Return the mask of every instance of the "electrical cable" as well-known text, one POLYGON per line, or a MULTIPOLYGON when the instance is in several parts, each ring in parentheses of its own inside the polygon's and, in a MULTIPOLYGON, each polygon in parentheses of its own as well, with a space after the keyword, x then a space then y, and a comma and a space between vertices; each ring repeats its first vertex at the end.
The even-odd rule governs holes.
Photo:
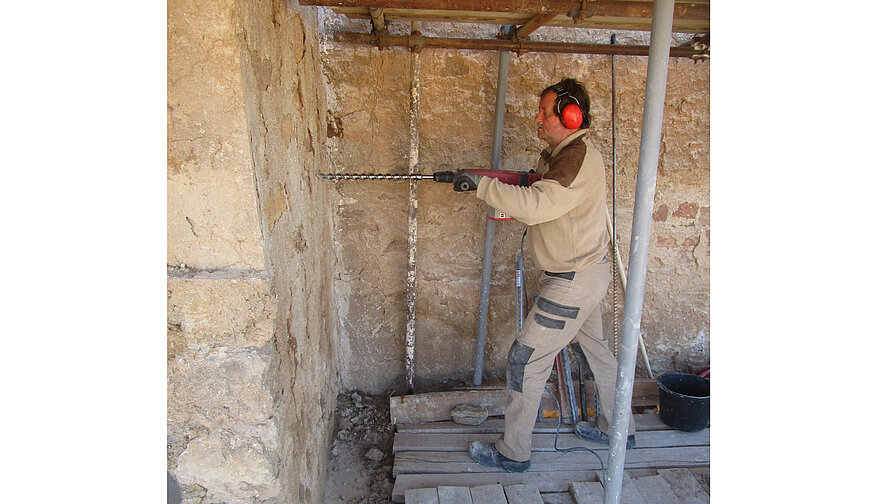
POLYGON ((598 452, 594 449, 586 447, 579 447, 559 448, 558 445, 561 420, 559 412, 560 412, 560 407, 558 399, 549 388, 544 389, 549 393, 557 406, 558 415, 557 422, 557 426, 555 431, 554 448, 555 451, 563 452, 580 451, 588 451, 597 457, 600 463, 601 468, 602 482, 606 482, 606 469, 603 461, 598 452))
POLYGON ((520 280, 522 293, 523 293, 523 302, 524 316, 528 314, 529 308, 528 302, 529 303, 525 280, 524 257, 524 243, 528 228, 527 226, 522 235, 521 241, 520 252, 520 267, 522 272, 520 280))

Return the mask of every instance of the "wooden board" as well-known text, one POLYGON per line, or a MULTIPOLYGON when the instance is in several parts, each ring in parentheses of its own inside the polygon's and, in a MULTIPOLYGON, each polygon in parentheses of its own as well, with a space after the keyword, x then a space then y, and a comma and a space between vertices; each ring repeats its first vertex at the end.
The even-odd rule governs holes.
POLYGON ((650 413, 646 414, 633 414, 632 416, 635 422, 636 430, 640 431, 657 430, 670 430, 673 428, 663 423, 658 414, 650 413))
POLYGON ((639 492, 646 502, 651 503, 676 504, 681 504, 670 485, 662 476, 656 475, 635 479, 634 482, 639 492))
MULTIPOLYGON (((490 473, 503 472, 500 468, 484 467, 474 462, 466 452, 419 451, 395 452, 393 470, 393 475, 426 473, 435 474, 460 473, 490 473)), ((704 446, 690 447, 650 448, 637 448, 626 451, 625 468, 663 468, 705 466, 709 465, 709 446, 704 446)), ((569 452, 532 452, 530 471, 555 471, 600 470, 601 464, 595 455, 586 451, 573 451, 569 452)), ((608 463, 608 450, 596 450, 601 456, 605 467, 608 463)))
POLYGON ((436 488, 419 488, 417 489, 411 489, 406 492, 405 497, 405 502, 409 504, 439 504, 438 492, 436 488))
POLYGON ((488 389, 484 388, 474 390, 428 393, 394 397, 390 398, 390 416, 392 424, 401 423, 412 423, 451 420, 451 411, 457 406, 463 404, 472 404, 484 407, 489 411, 489 415, 503 415, 509 393, 507 389, 488 389))
POLYGON ((689 468, 689 471, 696 480, 704 490, 707 494, 711 494, 710 487, 710 469, 707 465, 706 467, 697 467, 689 468))
MULTIPOLYGON (((636 379, 633 384, 632 397, 632 408, 639 408, 653 407, 659 405, 659 391, 658 386, 655 380, 645 379, 636 379)), ((542 404, 542 409, 547 412, 547 416, 555 417, 556 413, 551 413, 557 406, 552 394, 560 400, 564 398, 558 393, 556 383, 549 381, 546 385, 546 391, 543 395, 542 404)), ((585 380, 586 407, 590 410, 588 415, 594 415, 595 402, 597 391, 596 386, 593 380, 585 380)), ((575 393, 577 402, 581 401, 580 397, 579 380, 573 379, 575 393)))
POLYGON ((410 489, 433 487, 441 485, 466 486, 471 487, 498 483, 506 486, 524 483, 533 483, 542 493, 551 492, 564 492, 568 490, 570 482, 577 481, 597 481, 597 473, 592 470, 577 470, 571 471, 508 473, 504 472, 486 473, 430 474, 402 474, 397 476, 393 487, 392 500, 400 503, 405 502, 405 493, 410 489))
MULTIPOLYGON (((433 433, 445 433, 458 432, 481 433, 500 433, 504 432, 505 422, 504 418, 489 418, 484 422, 476 426, 462 425, 449 421, 443 421, 420 423, 400 423, 396 425, 396 432, 433 433)), ((557 419, 546 419, 536 423, 533 432, 540 433, 555 432, 557 428, 557 419)), ((574 426, 560 425, 560 432, 574 432, 574 426)))
MULTIPOLYGON (((442 421, 422 423, 400 423, 396 425, 397 432, 442 433, 456 432, 460 431, 472 433, 503 433, 505 422, 503 418, 490 418, 478 426, 470 426, 457 424, 452 421, 442 421)), ((660 430, 672 430, 672 428, 664 424, 656 414, 633 414, 632 416, 638 432, 660 430)), ((557 420, 548 418, 536 423, 533 432, 538 433, 553 433, 557 431, 557 420)), ((559 432, 564 433, 574 432, 574 427, 560 424, 559 432)))
POLYGON ((439 504, 473 504, 470 488, 465 486, 445 486, 441 485, 437 487, 439 504))
MULTIPOLYGON (((409 451, 444 451, 467 452, 472 441, 479 441, 485 443, 495 443, 502 435, 498 433, 481 434, 477 433, 420 433, 397 432, 394 437, 393 453, 409 451)), ((710 441, 709 429, 697 432, 685 432, 676 430, 639 432, 635 434, 636 449, 689 446, 708 446, 710 441)), ((532 434, 532 451, 554 451, 555 439, 559 448, 585 447, 600 450, 608 450, 608 445, 585 441, 572 433, 562 434, 532 434)))
POLYGON ((470 492, 473 500, 473 504, 507 504, 507 501, 503 487, 499 484, 493 484, 489 485, 483 485, 470 488, 470 492))
POLYGON ((654 504, 654 502, 646 500, 640 493, 633 480, 627 473, 623 473, 623 479, 620 497, 620 504, 654 504))
POLYGON ((663 469, 658 471, 659 475, 666 480, 679 500, 681 504, 708 504, 710 500, 708 495, 703 488, 689 470, 685 469, 663 469))
POLYGON ((603 504, 604 500, 604 489, 600 482, 570 482, 570 493, 577 504, 603 504))
MULTIPOLYGON (((390 415, 392 424, 444 421, 451 420, 451 411, 457 406, 463 404, 473 404, 486 407, 490 416, 502 416, 510 393, 506 388, 484 387, 474 389, 444 392, 428 393, 394 397, 390 398, 390 415)), ((632 403, 634 407, 652 406, 658 404, 658 389, 655 380, 636 379, 633 386, 632 403)), ((593 396, 594 385, 592 380, 586 380, 586 394, 589 407, 594 407, 593 396)), ((549 394, 545 392, 542 406, 545 411, 556 410, 556 404, 549 394)), ((556 394, 556 384, 548 382, 547 387, 556 394)), ((576 388, 578 401, 578 389, 576 388)))
POLYGON ((635 379, 633 386, 632 397, 632 405, 638 407, 654 406, 659 404, 659 391, 658 386, 655 380, 643 379, 635 379))
POLYGON ((525 483, 521 484, 505 486, 504 490, 507 498, 508 504, 544 504, 537 486, 531 483, 525 483))
POLYGON ((573 499, 569 492, 546 492, 540 493, 545 504, 576 504, 573 499))

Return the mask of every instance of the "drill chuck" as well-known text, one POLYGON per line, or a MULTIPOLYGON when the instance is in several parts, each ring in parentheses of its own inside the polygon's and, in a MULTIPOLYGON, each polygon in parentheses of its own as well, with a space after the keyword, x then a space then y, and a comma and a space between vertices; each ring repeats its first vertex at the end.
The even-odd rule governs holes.
POLYGON ((453 183, 457 172, 451 171, 441 171, 433 173, 432 177, 433 181, 437 182, 446 183, 453 183))

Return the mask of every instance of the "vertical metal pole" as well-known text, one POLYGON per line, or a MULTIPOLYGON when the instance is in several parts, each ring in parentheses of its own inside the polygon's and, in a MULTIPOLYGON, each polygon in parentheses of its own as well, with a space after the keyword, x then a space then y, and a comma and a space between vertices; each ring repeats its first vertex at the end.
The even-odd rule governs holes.
MULTIPOLYGON (((477 334, 475 359, 474 386, 481 386, 482 379, 488 309, 494 242, 495 221, 489 218, 487 222, 484 254, 480 293, 479 316, 477 334)), ((491 169, 500 169, 502 138, 506 96, 507 78, 509 63, 509 51, 500 51, 499 56, 498 81, 497 86, 491 165, 491 169)), ((489 217, 495 217, 494 209, 489 208, 489 217)))
POLYGON ((614 412, 610 435, 609 471, 605 483, 605 504, 616 504, 620 502, 629 421, 631 414, 631 400, 641 321, 654 197, 656 191, 657 169, 661 137, 663 110, 671 40, 674 0, 655 0, 654 5, 647 75, 645 103, 642 124, 635 203, 629 257, 629 277, 626 292, 622 334, 614 402, 614 412))
POLYGON ((566 391, 559 391, 561 394, 565 392, 568 397, 570 408, 572 421, 572 425, 575 425, 580 420, 579 413, 576 403, 576 399, 574 386, 572 378, 571 369, 567 347, 564 347, 560 353, 561 364, 565 383, 564 383, 566 391))
MULTIPOLYGON (((416 254, 418 206, 418 180, 411 178, 409 189, 408 224, 408 266, 406 290, 407 308, 406 341, 406 380, 408 393, 413 393, 413 386, 415 355, 416 301, 416 254)), ((419 174, 418 164, 419 160, 419 90, 420 84, 419 53, 411 51, 410 131, 409 174, 419 174)), ((412 28, 417 29, 414 22, 412 28)))
MULTIPOLYGON (((612 159, 612 186, 613 190, 612 199, 612 219, 611 240, 614 248, 613 252, 614 256, 611 273, 612 277, 612 304, 614 349, 613 350, 614 356, 618 356, 619 332, 617 297, 617 263, 619 259, 617 244, 618 243, 616 231, 617 227, 617 209, 616 205, 617 191, 617 155, 616 136, 617 132, 616 123, 616 64, 615 55, 611 55, 611 93, 612 159)), ((611 36, 610 44, 616 45, 616 35, 614 32, 611 36)))

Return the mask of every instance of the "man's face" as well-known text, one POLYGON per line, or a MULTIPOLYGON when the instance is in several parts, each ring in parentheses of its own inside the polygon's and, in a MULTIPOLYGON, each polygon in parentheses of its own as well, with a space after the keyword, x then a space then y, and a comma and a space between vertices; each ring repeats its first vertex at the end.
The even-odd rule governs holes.
POLYGON ((540 98, 538 113, 535 117, 535 121, 537 125, 537 137, 548 143, 551 148, 555 148, 559 143, 573 132, 562 125, 559 118, 554 112, 554 107, 557 96, 556 92, 552 91, 548 91, 545 95, 540 98))

